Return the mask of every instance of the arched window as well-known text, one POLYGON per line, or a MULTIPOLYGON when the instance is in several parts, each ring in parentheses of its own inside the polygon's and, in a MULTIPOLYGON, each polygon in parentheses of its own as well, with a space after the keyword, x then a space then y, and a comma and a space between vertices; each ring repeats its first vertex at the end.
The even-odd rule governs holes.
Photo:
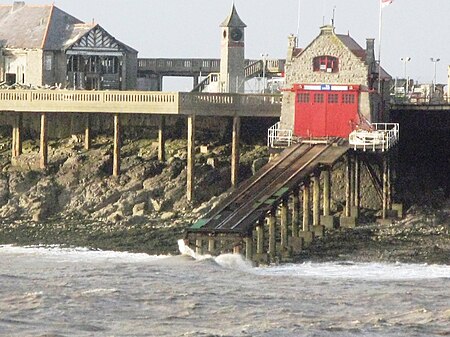
POLYGON ((335 73, 339 71, 339 59, 333 56, 329 56, 325 55, 323 56, 319 56, 314 58, 313 61, 313 70, 316 72, 322 72, 335 73))

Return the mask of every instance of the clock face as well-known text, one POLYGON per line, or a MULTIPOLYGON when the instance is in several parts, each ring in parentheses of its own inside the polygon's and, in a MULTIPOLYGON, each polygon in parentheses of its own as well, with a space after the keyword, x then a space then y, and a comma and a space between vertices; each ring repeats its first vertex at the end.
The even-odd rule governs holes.
POLYGON ((238 28, 233 28, 230 33, 230 36, 233 41, 240 41, 242 39, 243 35, 242 31, 238 28))

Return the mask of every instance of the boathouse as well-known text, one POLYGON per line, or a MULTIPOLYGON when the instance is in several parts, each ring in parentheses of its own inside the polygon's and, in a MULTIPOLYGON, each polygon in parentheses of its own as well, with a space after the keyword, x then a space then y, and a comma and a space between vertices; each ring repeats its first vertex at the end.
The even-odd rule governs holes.
POLYGON ((290 36, 289 48, 286 66, 286 89, 283 95, 283 105, 280 123, 282 129, 292 130, 294 135, 301 138, 316 138, 337 136, 347 138, 352 131, 369 123, 380 122, 384 121, 383 104, 384 99, 379 95, 378 86, 379 73, 381 73, 381 89, 388 84, 390 77, 383 69, 379 69, 375 60, 374 49, 374 39, 367 39, 365 50, 349 35, 336 34, 333 25, 322 26, 319 35, 305 48, 301 50, 296 48, 296 37, 290 36))
POLYGON ((4 82, 8 85, 15 84, 34 87, 57 86, 62 88, 96 90, 108 89, 115 90, 127 90, 136 88, 137 74, 137 51, 116 39, 97 23, 86 23, 63 11, 54 5, 29 5, 21 1, 16 1, 11 5, 0 5, 0 83, 4 82))

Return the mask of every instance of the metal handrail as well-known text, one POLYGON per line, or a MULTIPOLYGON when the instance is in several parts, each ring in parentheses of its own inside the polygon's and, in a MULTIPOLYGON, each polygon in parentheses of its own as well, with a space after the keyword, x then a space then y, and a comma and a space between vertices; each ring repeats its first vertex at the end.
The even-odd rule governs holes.
POLYGON ((277 146, 285 146, 289 147, 292 143, 293 135, 292 130, 286 129, 281 129, 280 126, 280 122, 277 122, 277 123, 268 129, 268 141, 267 145, 269 148, 273 148, 277 146))

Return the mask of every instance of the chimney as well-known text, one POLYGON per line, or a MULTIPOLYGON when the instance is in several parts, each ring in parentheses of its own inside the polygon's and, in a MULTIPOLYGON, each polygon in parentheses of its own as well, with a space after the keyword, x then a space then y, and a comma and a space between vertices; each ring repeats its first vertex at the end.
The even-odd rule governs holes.
POLYGON ((23 1, 14 1, 12 7, 12 12, 13 12, 25 6, 25 2, 23 1))
POLYGON ((290 34, 288 38, 288 50, 286 62, 292 62, 294 56, 294 52, 297 46, 297 38, 294 34, 290 34))
POLYGON ((375 67, 375 52, 374 47, 375 43, 375 39, 371 38, 367 38, 366 41, 366 64, 368 65, 371 72, 372 73, 374 73, 375 67))

